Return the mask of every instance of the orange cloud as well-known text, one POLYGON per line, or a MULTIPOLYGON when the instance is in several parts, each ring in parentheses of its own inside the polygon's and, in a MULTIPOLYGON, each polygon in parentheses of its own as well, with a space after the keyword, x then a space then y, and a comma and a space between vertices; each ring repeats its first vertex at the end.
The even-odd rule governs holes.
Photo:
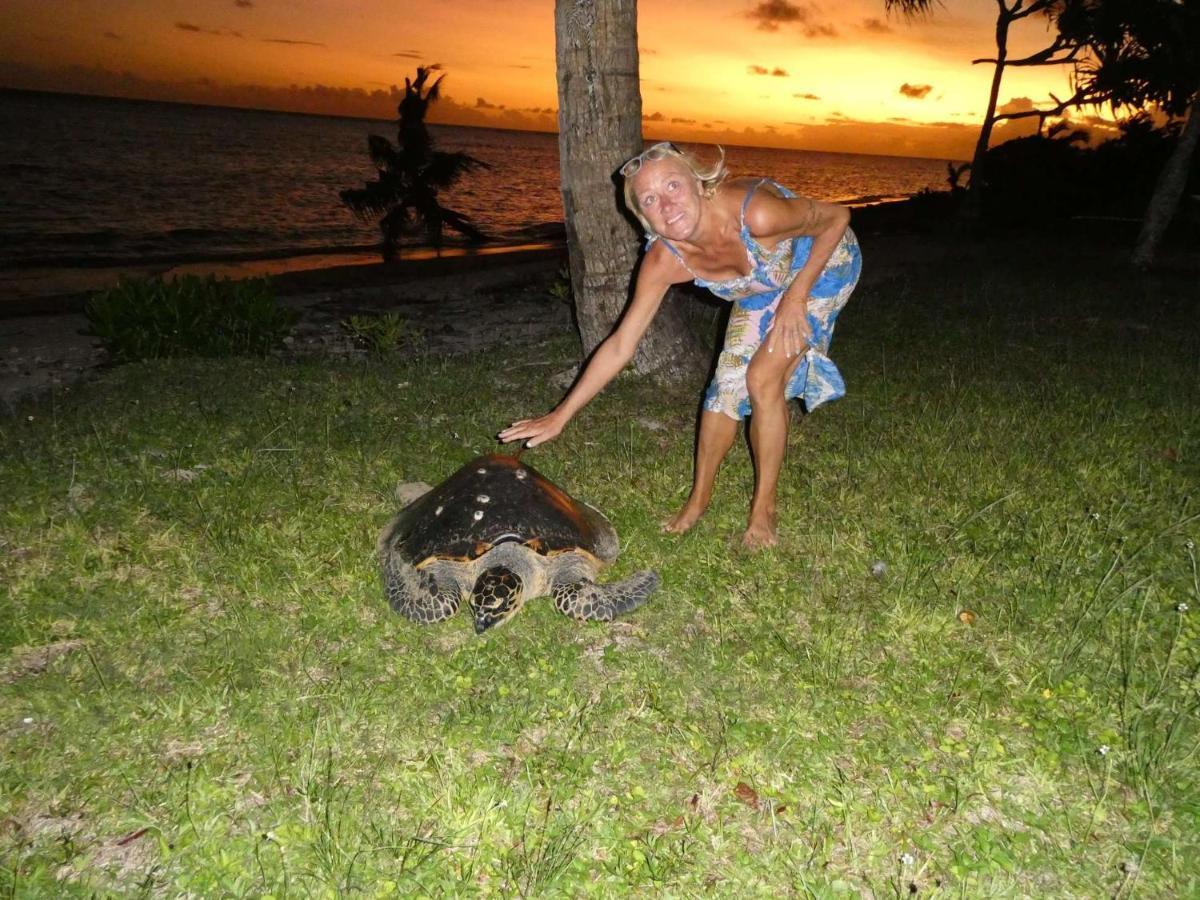
POLYGON ((904 83, 899 87, 899 93, 907 97, 915 99, 924 99, 932 90, 932 85, 919 85, 904 83))

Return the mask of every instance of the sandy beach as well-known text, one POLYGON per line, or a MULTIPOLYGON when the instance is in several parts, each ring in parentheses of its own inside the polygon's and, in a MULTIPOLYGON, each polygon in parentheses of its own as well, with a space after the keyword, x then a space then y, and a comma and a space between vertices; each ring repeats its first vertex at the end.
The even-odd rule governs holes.
MULTIPOLYGON (((448 355, 476 350, 495 342, 514 339, 536 342, 571 327, 570 307, 552 297, 550 289, 565 262, 565 247, 538 245, 470 255, 424 255, 392 265, 366 260, 321 268, 305 265, 285 271, 279 261, 233 267, 193 267, 172 274, 209 273, 228 278, 271 276, 279 301, 299 314, 285 350, 288 355, 350 356, 363 353, 341 323, 352 315, 398 314, 421 330, 423 343, 430 352, 448 355)), ((110 361, 99 340, 89 333, 82 307, 86 294, 77 293, 8 308, 0 319, 0 404, 9 412, 24 399, 77 383, 103 369, 110 361)))
MULTIPOLYGON (((442 356, 472 352, 513 340, 534 343, 573 329, 570 304, 552 297, 551 288, 567 261, 565 245, 536 244, 466 253, 423 253, 388 266, 367 256, 355 259, 321 258, 183 267, 166 274, 210 274, 231 278, 271 276, 279 300, 298 313, 298 321, 287 341, 286 355, 344 357, 363 353, 341 323, 350 316, 396 313, 421 330, 425 350, 442 356)), ((0 406, 10 412, 24 399, 76 383, 102 370, 110 362, 98 339, 88 334, 82 308, 87 294, 78 292, 0 308, 0 406)), ((859 290, 911 269, 953 259, 974 258, 983 266, 994 254, 1019 254, 1029 258, 1062 256, 1062 248, 1022 233, 976 241, 930 227, 930 222, 917 220, 903 202, 856 210, 853 225, 863 247, 865 266, 859 290)), ((1110 233, 1100 241, 1075 247, 1095 255, 1098 263, 1125 252, 1123 240, 1110 233)), ((1194 255, 1179 247, 1164 262, 1165 267, 1192 269, 1196 264, 1194 255)))

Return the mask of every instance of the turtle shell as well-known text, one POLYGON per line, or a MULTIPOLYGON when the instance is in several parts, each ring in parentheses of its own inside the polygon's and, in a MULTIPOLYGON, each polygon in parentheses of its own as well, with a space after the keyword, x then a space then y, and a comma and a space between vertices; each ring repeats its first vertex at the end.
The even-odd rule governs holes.
POLYGON ((430 559, 476 559, 496 544, 508 541, 524 543, 543 555, 580 548, 609 563, 616 553, 616 536, 613 527, 601 513, 576 499, 532 468, 509 456, 494 454, 474 459, 401 511, 392 524, 387 541, 389 548, 416 566, 430 559))

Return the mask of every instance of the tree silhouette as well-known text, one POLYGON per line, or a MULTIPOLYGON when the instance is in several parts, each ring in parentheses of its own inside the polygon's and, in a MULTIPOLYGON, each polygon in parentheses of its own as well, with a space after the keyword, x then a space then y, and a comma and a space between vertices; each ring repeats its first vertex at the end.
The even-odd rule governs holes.
MULTIPOLYGON (((1047 117, 1061 115, 1067 108, 1088 102, 1084 86, 1080 84, 1072 97, 1062 100, 1050 95, 1056 106, 1050 109, 1035 109, 1011 113, 997 113, 1000 88, 1005 70, 1010 67, 1065 65, 1074 62, 1081 50, 1081 43, 1068 33, 1060 31, 1043 49, 1020 58, 1011 58, 1008 54, 1009 33, 1013 24, 1035 15, 1053 19, 1062 14, 1064 10, 1087 0, 994 0, 997 7, 997 17, 995 29, 996 57, 972 60, 972 64, 991 63, 994 68, 988 101, 970 167, 971 177, 963 212, 970 219, 980 214, 982 190, 985 179, 985 162, 993 127, 1000 121, 1035 116, 1039 118, 1039 133, 1044 126, 1047 117)), ((897 11, 909 18, 925 15, 942 5, 941 0, 883 0, 887 12, 897 11)))
POLYGON ((439 191, 452 185, 466 172, 479 168, 488 168, 486 163, 460 152, 447 153, 436 150, 424 121, 429 105, 437 100, 444 74, 426 87, 435 67, 418 67, 415 81, 405 77, 405 95, 398 105, 398 138, 396 148, 384 136, 368 135, 368 152, 378 171, 378 177, 361 188, 340 191, 341 200, 363 220, 378 217, 383 240, 382 249, 384 261, 394 260, 402 235, 423 230, 426 243, 436 248, 441 248, 444 228, 448 226, 476 243, 488 239, 466 216, 442 205, 438 199, 439 191))
POLYGON ((1099 102, 1107 102, 1115 109, 1123 107, 1144 108, 1152 104, 1171 117, 1187 117, 1173 151, 1161 170, 1144 216, 1132 261, 1141 269, 1152 266, 1161 240, 1184 194, 1200 138, 1200 0, 1080 0, 1068 13, 1059 17, 1059 29, 1070 39, 1086 43, 1091 53, 1076 65, 1076 81, 1099 102))

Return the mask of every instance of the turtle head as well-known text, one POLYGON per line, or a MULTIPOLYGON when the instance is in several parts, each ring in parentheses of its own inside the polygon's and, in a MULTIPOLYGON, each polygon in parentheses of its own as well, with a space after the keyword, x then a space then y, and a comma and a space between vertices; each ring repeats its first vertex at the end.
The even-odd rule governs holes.
POLYGON ((524 596, 522 580, 516 573, 505 567, 497 566, 485 570, 478 578, 470 596, 470 605, 473 613, 475 632, 479 634, 510 619, 523 606, 524 596))

